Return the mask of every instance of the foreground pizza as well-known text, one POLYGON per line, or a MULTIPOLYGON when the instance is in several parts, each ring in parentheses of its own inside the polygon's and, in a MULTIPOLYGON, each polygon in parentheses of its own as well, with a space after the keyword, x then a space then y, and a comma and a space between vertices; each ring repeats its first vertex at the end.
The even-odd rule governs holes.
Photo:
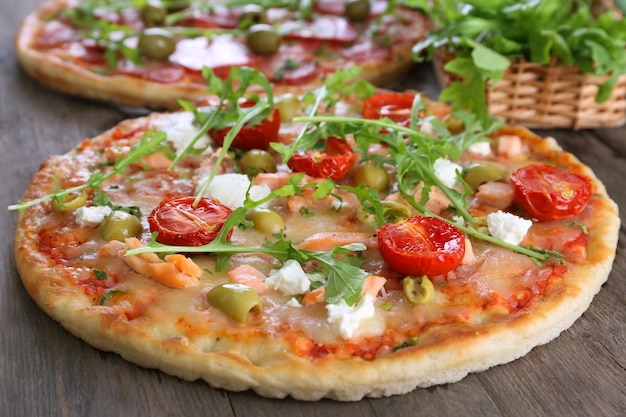
POLYGON ((68 0, 49 0, 25 19, 16 37, 16 52, 22 66, 27 73, 45 85, 69 94, 128 105, 178 109, 178 99, 191 99, 204 95, 206 87, 201 73, 204 65, 225 77, 231 67, 252 67, 261 70, 277 87, 287 88, 319 85, 322 79, 340 69, 358 65, 364 69, 363 78, 378 85, 390 82, 406 71, 412 63, 411 47, 425 35, 425 18, 419 11, 390 7, 386 1, 369 2, 361 0, 299 2, 269 1, 259 5, 236 1, 198 1, 177 3, 176 8, 166 1, 117 2, 68 0))
POLYGON ((524 129, 504 128, 483 136, 470 115, 450 115, 446 106, 421 100, 415 93, 390 93, 348 88, 343 98, 328 84, 311 95, 267 97, 258 101, 247 98, 221 104, 218 98, 207 100, 207 106, 126 121, 97 137, 84 141, 66 155, 48 157, 34 177, 21 203, 15 241, 15 261, 25 286, 40 307, 68 330, 99 349, 117 352, 129 361, 190 380, 202 378, 212 386, 233 390, 251 389, 264 396, 348 400, 405 393, 419 387, 456 381, 471 373, 513 360, 557 336, 583 313, 608 276, 615 253, 619 225, 618 210, 592 172, 550 139, 540 139, 524 129), (250 150, 246 135, 259 141, 250 150))

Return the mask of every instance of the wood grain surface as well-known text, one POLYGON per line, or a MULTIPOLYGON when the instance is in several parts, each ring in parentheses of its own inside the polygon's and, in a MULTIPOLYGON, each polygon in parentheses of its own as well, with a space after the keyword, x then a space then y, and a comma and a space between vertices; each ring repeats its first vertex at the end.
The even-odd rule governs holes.
MULTIPOLYGON (((0 279, 0 416, 14 417, 57 416, 214 416, 218 417, 307 416, 620 416, 626 415, 626 253, 623 227, 616 260, 610 277, 585 314, 569 329, 551 343, 536 348, 519 360, 467 377, 458 383, 418 390, 403 396, 347 403, 328 401, 305 403, 292 400, 268 400, 249 392, 233 393, 213 389, 201 382, 185 382, 155 370, 143 369, 127 362, 117 355, 96 350, 71 335, 37 308, 22 286, 12 260, 12 239, 16 214, 7 210, 0 220, 2 243, 2 269, 0 279)), ((65 153, 81 139, 95 135, 122 120, 135 115, 137 111, 65 96, 42 88, 20 70, 15 57, 12 41, 20 21, 41 2, 34 0, 0 0, 0 201, 4 208, 18 201, 33 174, 48 155, 65 153)), ((594 169, 620 207, 626 207, 626 128, 575 132, 564 130, 538 132, 556 137, 560 144, 594 169)), ((417 87, 435 97, 438 90, 430 66, 415 66, 409 76, 391 87, 417 87)), ((622 224, 626 214, 621 211, 622 224)))

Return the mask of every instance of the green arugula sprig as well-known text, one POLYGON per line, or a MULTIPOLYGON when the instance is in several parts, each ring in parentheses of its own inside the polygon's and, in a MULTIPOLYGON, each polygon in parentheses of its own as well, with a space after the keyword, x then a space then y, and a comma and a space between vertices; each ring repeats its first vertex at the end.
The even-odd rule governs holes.
POLYGON ((618 19, 609 11, 594 18, 591 11, 592 0, 490 0, 486 1, 426 0, 410 0, 413 4, 421 7, 435 23, 436 29, 429 32, 425 39, 414 46, 414 58, 419 61, 430 60, 437 49, 453 53, 455 58, 444 67, 448 71, 459 75, 465 80, 452 82, 442 93, 440 99, 452 102, 455 108, 468 108, 484 118, 488 115, 485 99, 485 88, 501 79, 512 60, 523 58, 527 61, 547 65, 554 59, 558 59, 565 67, 578 66, 583 73, 599 75, 611 75, 607 82, 601 85, 596 98, 597 103, 608 99, 620 75, 626 73, 626 20, 618 19))
POLYGON ((31 200, 8 206, 8 210, 21 210, 51 199, 60 199, 67 195, 74 194, 86 189, 99 190, 104 182, 116 175, 125 176, 127 168, 131 165, 137 163, 141 163, 141 159, 163 149, 163 143, 166 138, 166 133, 159 131, 149 130, 144 134, 139 142, 132 146, 127 154, 115 162, 111 169, 105 172, 99 170, 93 173, 84 184, 66 189, 60 189, 53 193, 31 200))
MULTIPOLYGON (((490 125, 483 127, 479 119, 467 114, 461 116, 467 124, 465 129, 462 133, 454 135, 436 118, 431 116, 424 119, 431 123, 438 136, 434 138, 420 132, 414 128, 403 127, 388 119, 369 120, 359 118, 330 116, 298 117, 294 121, 315 126, 330 135, 352 134, 364 155, 369 145, 374 142, 385 143, 390 154, 389 163, 396 165, 397 173, 398 189, 408 203, 424 215, 440 218, 451 223, 468 235, 527 256, 537 261, 546 261, 552 258, 560 258, 557 253, 540 249, 511 244, 471 227, 475 220, 468 210, 467 196, 472 192, 466 184, 463 192, 447 186, 435 175, 434 164, 438 158, 449 158, 454 161, 473 144, 485 140, 485 136, 496 129, 502 124, 492 119, 490 125), (426 205, 433 187, 437 188, 450 200, 452 209, 466 220, 468 225, 461 225, 430 211, 426 205), (421 187, 420 193, 414 191, 421 187)), ((354 193, 361 202, 368 202, 366 208, 374 213, 380 227, 384 221, 385 209, 377 198, 377 194, 360 187, 352 187, 337 185, 337 187, 354 193)), ((425 103, 417 96, 412 109, 413 120, 410 124, 415 125, 417 116, 421 111, 428 111, 425 103)), ((308 132, 315 132, 309 128, 308 132)))

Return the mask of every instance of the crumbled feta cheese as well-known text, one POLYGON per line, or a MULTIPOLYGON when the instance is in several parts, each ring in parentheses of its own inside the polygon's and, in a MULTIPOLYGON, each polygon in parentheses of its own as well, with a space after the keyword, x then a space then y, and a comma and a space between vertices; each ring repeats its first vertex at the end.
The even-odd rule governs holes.
POLYGON ((459 215, 453 215, 451 219, 454 224, 462 227, 466 225, 466 223, 465 218, 459 215))
POLYGON ((486 156, 490 155, 491 153, 491 146, 489 142, 483 141, 485 142, 478 142, 473 144, 468 148, 468 152, 475 155, 486 156))
POLYGON ((289 307, 296 308, 301 308, 302 306, 298 300, 294 297, 293 297, 285 304, 289 307))
POLYGON ((510 213, 499 211, 491 213, 487 216, 488 230, 491 235, 508 243, 516 245, 522 241, 532 224, 532 220, 525 219, 510 213))
POLYGON ((75 219, 77 224, 83 227, 97 227, 104 219, 108 215, 112 212, 111 208, 107 206, 82 206, 74 211, 75 219))
MULTIPOLYGON (((171 143, 179 154, 198 134, 201 131, 189 121, 183 119, 171 125, 165 127, 161 130, 167 134, 167 141, 171 143)), ((203 135, 194 145, 194 149, 202 149, 206 147, 210 144, 208 135, 203 135)), ((211 150, 207 147, 207 151, 211 150)))
POLYGON ((309 279, 299 263, 294 260, 288 260, 280 270, 273 270, 269 276, 265 280, 265 284, 270 287, 283 293, 284 295, 291 296, 302 294, 308 291, 310 287, 310 283, 309 279))
POLYGON ((450 187, 454 187, 457 181, 457 176, 456 171, 462 172, 462 167, 458 164, 451 161, 443 158, 438 158, 434 163, 433 167, 436 175, 446 186, 450 187))
POLYGON ((206 191, 205 196, 219 200, 223 204, 234 210, 235 209, 243 206, 248 188, 251 187, 249 192, 251 200, 257 201, 266 197, 271 193, 271 189, 266 185, 256 185, 250 186, 250 181, 247 175, 230 173, 215 176, 209 185, 206 191))
POLYGON ((433 126, 431 122, 426 120, 427 121, 424 121, 420 124, 419 129, 420 133, 433 137, 435 136, 435 131, 433 126))
POLYGON ((327 304, 326 308, 328 315, 327 319, 330 325, 345 339, 351 338, 354 333, 358 328, 362 321, 373 317, 375 313, 374 298, 366 293, 354 306, 350 306, 342 299, 338 304, 327 304))

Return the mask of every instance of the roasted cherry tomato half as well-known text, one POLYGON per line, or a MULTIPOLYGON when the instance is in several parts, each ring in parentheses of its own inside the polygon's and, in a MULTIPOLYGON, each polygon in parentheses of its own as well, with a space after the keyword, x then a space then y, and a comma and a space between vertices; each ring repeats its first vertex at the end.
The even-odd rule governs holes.
POLYGON ((438 218, 422 216, 414 216, 400 222, 386 224, 379 229, 378 236, 379 251, 382 257, 389 266, 396 271, 406 275, 431 276, 447 273, 459 265, 465 255, 465 235, 453 225, 438 218))
MULTIPOLYGON (((233 141, 231 147, 243 150, 260 149, 264 149, 268 147, 269 143, 277 140, 281 122, 280 112, 278 108, 274 108, 268 117, 259 123, 252 126, 244 125, 233 141)), ((219 130, 210 130, 208 133, 217 144, 221 146, 226 136, 232 127, 227 127, 219 130)), ((241 107, 251 107, 255 104, 251 100, 241 104, 241 107)))
POLYGON ((592 189, 590 181, 586 178, 578 174, 567 172, 555 166, 546 164, 538 164, 520 168, 513 172, 510 177, 514 187, 515 201, 531 216, 542 221, 550 221, 570 218, 579 214, 586 206, 590 200, 592 189))
POLYGON ((319 151, 312 149, 305 151, 296 152, 288 162, 288 166, 294 171, 299 172, 303 172, 310 176, 318 178, 325 178, 329 177, 335 180, 339 180, 345 177, 355 163, 355 153, 350 144, 338 137, 328 137, 324 151, 319 151))
POLYGON ((411 111, 415 95, 412 93, 389 92, 376 94, 364 101, 362 114, 364 119, 378 119, 384 117, 388 118, 400 125, 409 127, 411 119, 411 111))
POLYGON ((151 232, 157 232, 157 241, 166 245, 183 246, 198 246, 206 244, 214 240, 222 228, 224 223, 233 210, 215 200, 203 197, 196 206, 194 206, 195 196, 179 196, 164 200, 149 214, 148 221, 151 232))

